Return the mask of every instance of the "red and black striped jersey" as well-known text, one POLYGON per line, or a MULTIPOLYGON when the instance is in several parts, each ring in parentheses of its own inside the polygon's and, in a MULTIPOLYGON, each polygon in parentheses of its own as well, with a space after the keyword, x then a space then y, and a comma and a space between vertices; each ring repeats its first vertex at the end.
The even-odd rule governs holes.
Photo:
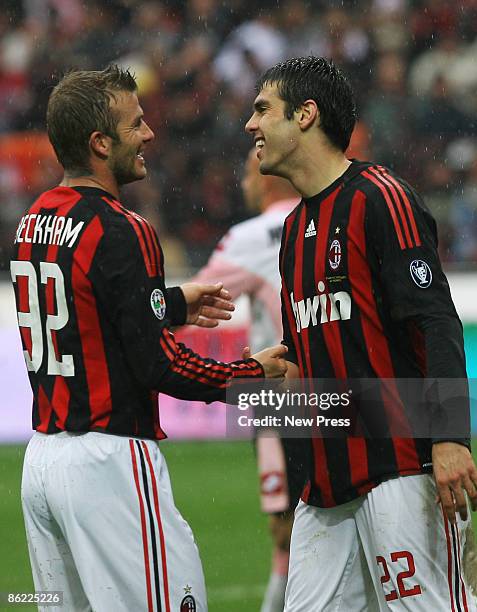
MULTIPOLYGON (((303 199, 285 221, 280 256, 284 342, 289 348, 288 359, 298 365, 301 379, 421 379, 425 377, 466 379, 462 330, 438 256, 436 226, 429 212, 413 188, 386 168, 354 160, 345 173, 317 196, 303 199)), ((385 438, 357 437, 327 438, 323 436, 303 441, 303 451, 307 456, 309 482, 304 491, 304 500, 313 505, 328 507, 343 503, 367 492, 385 478, 431 470, 431 448, 433 439, 447 439, 441 435, 433 435, 430 423, 430 438, 390 437, 385 438)), ((460 409, 469 411, 465 400, 460 409)))
POLYGON ((186 303, 180 287, 165 289, 163 255, 156 233, 146 220, 125 208, 108 193, 97 188, 60 186, 41 195, 21 220, 16 234, 14 259, 11 264, 23 349, 33 393, 33 427, 42 433, 101 431, 108 433, 159 439, 165 437, 159 422, 157 395, 159 391, 179 398, 209 401, 225 400, 225 389, 235 377, 263 377, 263 368, 253 359, 228 364, 201 357, 174 339, 169 326, 183 324, 186 319, 186 303))

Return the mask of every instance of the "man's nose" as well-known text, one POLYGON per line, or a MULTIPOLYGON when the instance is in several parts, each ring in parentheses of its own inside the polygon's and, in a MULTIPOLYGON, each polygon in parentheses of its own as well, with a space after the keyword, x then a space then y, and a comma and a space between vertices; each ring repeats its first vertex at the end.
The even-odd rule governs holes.
POLYGON ((144 136, 143 139, 145 142, 149 142, 153 140, 155 137, 155 135, 151 128, 146 124, 145 123, 146 129, 146 131, 144 136))
POLYGON ((245 131, 249 133, 253 133, 257 128, 255 117, 254 113, 247 122, 245 126, 245 131))

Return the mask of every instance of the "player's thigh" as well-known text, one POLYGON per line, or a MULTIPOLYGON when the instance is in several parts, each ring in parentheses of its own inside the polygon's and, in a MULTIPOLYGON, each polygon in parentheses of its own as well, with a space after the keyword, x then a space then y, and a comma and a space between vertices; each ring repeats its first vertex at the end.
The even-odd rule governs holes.
POLYGON ((426 612, 431 609, 436 612, 461 609, 475 610, 475 605, 462 571, 462 560, 468 522, 462 522, 459 518, 457 526, 452 526, 444 516, 441 506, 435 503, 436 490, 432 475, 418 475, 391 479, 378 486, 367 495, 364 503, 357 513, 356 518, 359 533, 366 555, 381 609, 409 610, 426 612))
POLYGON ((21 495, 27 541, 34 584, 36 591, 59 591, 62 595, 62 605, 58 607, 51 605, 44 609, 50 611, 67 609, 79 612, 89 612, 91 608, 85 594, 69 547, 58 524, 52 515, 46 500, 42 475, 48 464, 51 446, 48 442, 48 436, 36 433, 29 444, 25 455, 22 478, 21 495))
POLYGON ((188 526, 171 506, 170 484, 163 458, 155 442, 136 440, 96 433, 73 437, 68 453, 64 453, 62 463, 49 470, 49 502, 67 538, 86 593, 94 610, 136 611, 179 608, 183 599, 188 596, 193 598, 198 611, 206 610, 204 581, 200 560, 188 526), (177 555, 182 563, 178 568, 177 555), (174 548, 181 552, 174 555, 174 548))
POLYGON ((269 528, 272 538, 274 546, 279 550, 288 554, 290 547, 290 542, 294 516, 294 513, 289 512, 273 515, 269 515, 269 528))
POLYGON ((336 610, 344 612, 379 612, 379 605, 375 591, 372 577, 369 570, 365 553, 361 543, 359 543, 359 553, 355 556, 350 568, 350 577, 343 589, 342 597, 336 610))
POLYGON ((157 470, 160 474, 158 499, 159 503, 158 513, 162 526, 163 556, 166 562, 168 575, 169 595, 172 609, 202 612, 207 610, 205 582, 199 552, 190 526, 175 506, 166 462, 156 445, 152 452, 156 459, 157 470))
POLYGON ((354 517, 358 501, 332 508, 322 509, 300 502, 296 510, 291 539, 289 569, 285 608, 285 612, 308 612, 313 609, 322 612, 340 611, 349 612, 350 594, 353 594, 353 610, 373 610, 367 605, 365 580, 362 571, 358 537, 354 517))

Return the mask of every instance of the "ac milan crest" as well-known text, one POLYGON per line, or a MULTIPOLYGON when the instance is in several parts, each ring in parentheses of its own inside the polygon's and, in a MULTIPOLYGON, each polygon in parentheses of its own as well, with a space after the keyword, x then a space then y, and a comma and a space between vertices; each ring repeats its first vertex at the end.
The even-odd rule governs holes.
POLYGON ((194 597, 191 595, 186 595, 183 599, 180 606, 180 612, 196 612, 196 603, 194 597))
POLYGON ((342 252, 340 241, 336 238, 331 244, 328 255, 329 259, 329 263, 332 270, 336 270, 339 266, 341 262, 341 258, 342 252))

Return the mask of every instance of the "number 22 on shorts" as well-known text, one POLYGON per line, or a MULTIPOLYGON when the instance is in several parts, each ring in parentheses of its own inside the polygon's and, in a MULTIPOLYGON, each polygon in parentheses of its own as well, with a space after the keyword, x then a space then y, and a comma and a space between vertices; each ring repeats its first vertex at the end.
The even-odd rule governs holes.
POLYGON ((411 578, 415 573, 415 565, 413 555, 407 551, 397 551, 390 554, 391 563, 394 563, 400 560, 406 560, 408 568, 397 574, 396 579, 399 593, 394 589, 386 593, 386 584, 391 581, 391 585, 393 584, 385 557, 379 556, 376 557, 377 563, 381 565, 384 572, 380 579, 385 593, 385 597, 386 601, 392 601, 401 598, 419 595, 422 593, 420 585, 416 584, 405 587, 404 580, 411 578))

